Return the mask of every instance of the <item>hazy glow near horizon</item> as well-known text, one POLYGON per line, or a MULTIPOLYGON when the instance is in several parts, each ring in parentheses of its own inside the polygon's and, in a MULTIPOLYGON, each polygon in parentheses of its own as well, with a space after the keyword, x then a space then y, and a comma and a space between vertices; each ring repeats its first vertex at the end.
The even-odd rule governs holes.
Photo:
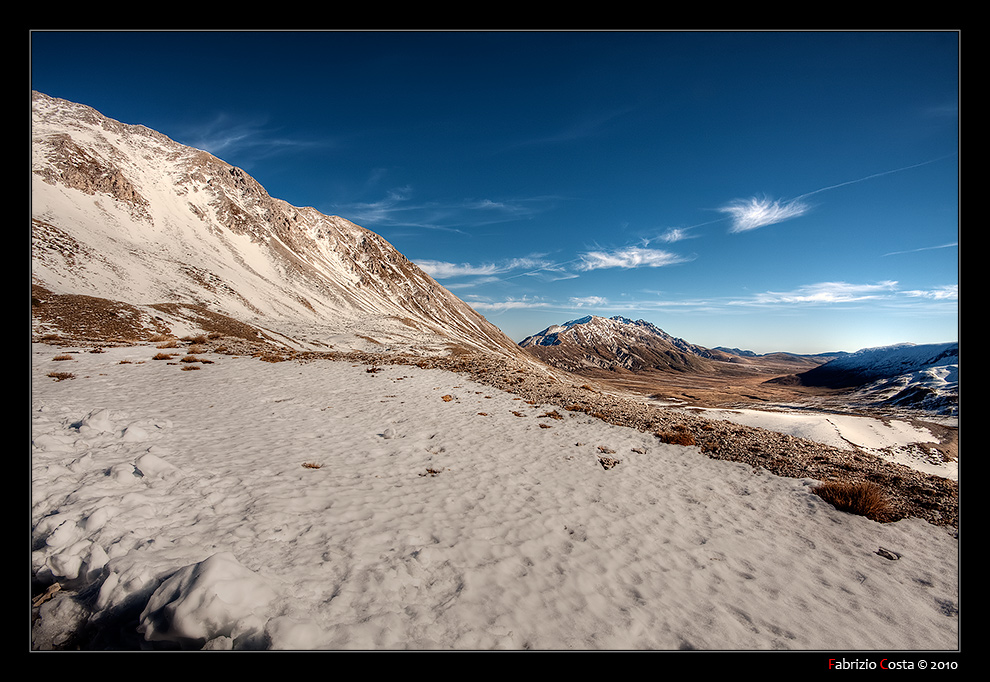
POLYGON ((692 343, 767 351, 822 352, 907 342, 932 343, 958 339, 958 134, 959 36, 954 32, 71 32, 32 32, 32 89, 88 105, 119 121, 144 124, 182 143, 205 149, 252 174, 274 197, 344 217, 379 234, 516 340, 587 314, 645 319, 692 343))

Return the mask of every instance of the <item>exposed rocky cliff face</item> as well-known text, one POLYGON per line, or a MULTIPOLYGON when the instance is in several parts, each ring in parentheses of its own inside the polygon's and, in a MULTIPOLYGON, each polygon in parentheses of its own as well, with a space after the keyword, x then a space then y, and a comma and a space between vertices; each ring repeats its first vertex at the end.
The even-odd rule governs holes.
POLYGON ((323 215, 313 208, 299 208, 270 196, 252 176, 206 152, 184 146, 153 130, 108 119, 89 107, 33 93, 32 281, 52 295, 84 295, 135 305, 178 303, 199 306, 273 332, 300 346, 372 349, 376 346, 432 353, 455 347, 517 355, 521 351, 500 330, 418 268, 380 236, 339 217, 323 215))

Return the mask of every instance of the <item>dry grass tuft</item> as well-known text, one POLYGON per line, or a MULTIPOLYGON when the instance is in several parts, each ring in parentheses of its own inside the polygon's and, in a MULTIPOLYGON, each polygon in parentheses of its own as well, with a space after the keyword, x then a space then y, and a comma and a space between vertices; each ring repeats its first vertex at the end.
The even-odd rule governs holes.
POLYGON ((697 444, 690 431, 684 425, 675 425, 672 431, 657 433, 656 436, 664 443, 685 446, 691 446, 697 444))
POLYGON ((883 522, 889 518, 891 509, 889 502, 882 488, 878 485, 869 481, 855 482, 830 481, 813 488, 812 492, 817 495, 840 511, 861 515, 876 521, 883 522))
POLYGON ((161 352, 152 357, 153 360, 169 360, 174 356, 171 354, 161 352))
POLYGON ((46 376, 53 378, 57 381, 59 381, 76 378, 74 374, 67 372, 51 372, 46 376))
POLYGON ((71 354, 61 354, 59 355, 55 356, 51 359, 54 361, 65 361, 73 359, 71 354))
POLYGON ((266 352, 257 352, 252 354, 252 357, 256 358, 262 361, 273 363, 279 363, 290 359, 275 353, 264 351, 266 352))
POLYGON ((312 469, 319 469, 323 467, 321 466, 323 465, 312 462, 306 462, 302 464, 302 467, 312 469))

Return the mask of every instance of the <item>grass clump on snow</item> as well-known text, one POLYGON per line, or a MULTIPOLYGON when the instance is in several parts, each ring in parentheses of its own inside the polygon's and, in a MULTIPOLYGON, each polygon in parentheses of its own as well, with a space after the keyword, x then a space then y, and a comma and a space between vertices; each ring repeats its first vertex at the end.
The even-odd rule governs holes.
POLYGON ((841 511, 861 515, 876 521, 885 521, 889 514, 890 506, 882 487, 869 481, 855 482, 829 481, 814 488, 813 492, 826 501, 841 511))

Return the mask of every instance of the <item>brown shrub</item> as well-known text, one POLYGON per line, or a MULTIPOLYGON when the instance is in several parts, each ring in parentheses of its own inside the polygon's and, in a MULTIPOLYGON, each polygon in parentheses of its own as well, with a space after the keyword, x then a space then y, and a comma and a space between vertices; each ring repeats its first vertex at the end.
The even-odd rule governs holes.
POLYGON ((855 482, 830 481, 813 488, 812 492, 841 511, 861 515, 876 521, 884 521, 889 517, 890 505, 882 488, 878 485, 869 481, 855 482))
POLYGON ((684 446, 691 446, 697 444, 691 432, 684 427, 675 427, 674 431, 657 433, 657 437, 664 443, 684 446))
POLYGON ((76 378, 74 374, 67 372, 51 372, 46 376, 53 378, 57 381, 59 381, 76 378))

